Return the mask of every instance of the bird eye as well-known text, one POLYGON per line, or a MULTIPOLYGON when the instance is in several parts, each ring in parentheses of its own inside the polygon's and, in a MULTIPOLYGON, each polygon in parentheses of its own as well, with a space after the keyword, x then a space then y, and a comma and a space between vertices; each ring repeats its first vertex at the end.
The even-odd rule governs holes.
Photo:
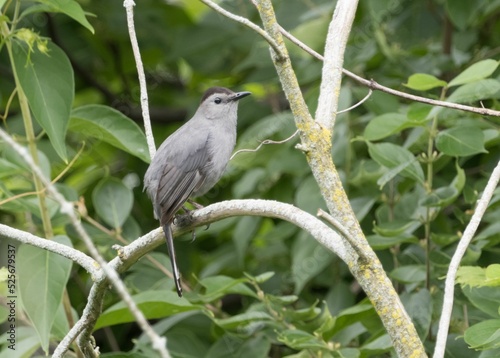
POLYGON ((222 102, 221 98, 217 97, 216 97, 214 101, 216 104, 220 104, 222 102))

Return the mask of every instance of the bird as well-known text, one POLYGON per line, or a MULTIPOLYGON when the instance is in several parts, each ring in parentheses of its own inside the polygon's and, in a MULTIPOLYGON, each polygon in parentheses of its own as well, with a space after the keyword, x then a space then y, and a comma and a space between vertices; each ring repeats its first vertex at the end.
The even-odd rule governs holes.
POLYGON ((238 101, 252 93, 245 91, 239 93, 223 87, 213 87, 206 90, 202 96, 200 104, 192 118, 164 140, 154 156, 145 174, 144 181, 144 188, 153 204, 155 218, 159 220, 164 232, 172 268, 172 272, 178 297, 182 297, 182 290, 179 271, 177 265, 171 227, 176 213, 188 199, 192 199, 204 195, 217 183, 223 174, 228 163, 236 142, 237 115, 238 101))

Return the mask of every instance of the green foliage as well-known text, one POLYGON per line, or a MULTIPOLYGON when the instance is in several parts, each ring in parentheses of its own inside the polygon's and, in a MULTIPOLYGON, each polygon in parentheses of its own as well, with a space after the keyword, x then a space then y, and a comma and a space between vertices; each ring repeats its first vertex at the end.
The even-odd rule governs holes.
MULTIPOLYGON (((70 275, 72 264, 70 260, 59 255, 41 249, 26 245, 20 248, 18 257, 19 277, 19 292, 22 298, 23 308, 33 325, 40 339, 41 346, 44 352, 48 353, 48 346, 52 327, 63 296, 64 291, 70 275)), ((64 236, 58 236, 53 240, 68 246, 72 246, 68 237, 64 236)))
POLYGON ((49 41, 45 47, 35 49, 22 42, 12 41, 12 51, 13 67, 19 80, 20 87, 26 95, 31 111, 48 136, 57 153, 63 160, 67 160, 65 140, 71 106, 73 101, 74 89, 73 71, 69 61, 64 52, 49 41))
MULTIPOLYGON (((81 218, 102 255, 111 260, 116 254, 111 245, 131 241, 157 227, 148 197, 142 192, 142 179, 150 159, 140 119, 139 91, 122 2, 41 0, 32 2, 0 0, 0 112, 3 128, 28 149, 34 144, 38 165, 68 200, 77 203, 81 218)), ((179 264, 189 290, 182 299, 172 291, 173 282, 163 273, 171 268, 164 246, 136 263, 122 276, 136 303, 167 340, 172 357, 383 357, 393 354, 391 342, 376 312, 342 262, 294 225, 269 218, 235 217, 214 223, 206 230, 198 229, 193 243, 190 234, 175 241, 179 264)), ((367 102, 337 117, 331 154, 368 241, 379 256, 430 354, 441 307, 445 274, 460 237, 500 153, 499 119, 409 101, 376 91, 367 102)), ((254 96, 240 104, 237 150, 256 148, 261 141, 287 139, 296 129, 269 56, 268 46, 255 33, 218 15, 197 0, 166 2, 143 0, 135 8, 135 19, 147 80, 155 136, 158 144, 195 111, 202 91, 213 84, 252 91, 254 96)), ((433 99, 499 109, 500 83, 498 68, 498 1, 456 1, 426 2, 381 0, 361 2, 347 48, 345 68, 389 87, 433 99)), ((500 193, 498 189, 460 268, 447 353, 454 357, 483 357, 499 357, 499 290, 498 249, 500 241, 500 193)), ((54 254, 22 245, 19 249, 19 295, 23 303, 24 326, 17 328, 17 356, 29 356, 41 347, 45 351, 59 342, 70 329, 69 311, 77 321, 86 303, 91 279, 85 270, 54 254)), ((285 143, 263 145, 258 152, 239 152, 230 163, 224 179, 199 202, 206 204, 233 198, 263 198, 287 202, 313 214, 325 204, 303 154, 294 148, 297 137, 285 143)), ((53 231, 54 239, 87 251, 53 200, 37 193, 31 170, 17 153, 0 141, 0 222, 48 238, 53 231)), ((109 291, 93 334, 104 356, 152 357, 156 354, 116 295, 109 291)), ((273 2, 281 25, 320 53, 335 4, 327 0, 298 1, 278 0, 273 2)), ((322 65, 287 41, 293 65, 310 110, 315 111, 322 65)), ((340 97, 340 110, 351 106, 366 96, 367 89, 345 78, 340 97)), ((249 1, 223 1, 220 5, 257 23, 260 17, 249 1)), ((0 275, 0 295, 6 296, 6 276, 0 275)), ((0 335, 0 355, 11 354, 0 335)), ((7 314, 0 309, 0 322, 6 322, 7 314)))

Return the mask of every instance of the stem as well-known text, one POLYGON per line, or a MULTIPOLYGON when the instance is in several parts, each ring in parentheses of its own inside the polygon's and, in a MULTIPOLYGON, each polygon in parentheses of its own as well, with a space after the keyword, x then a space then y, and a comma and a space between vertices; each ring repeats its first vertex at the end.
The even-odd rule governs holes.
MULTIPOLYGON (((433 186, 433 165, 435 160, 436 160, 434 152, 434 143, 439 130, 437 130, 438 124, 438 117, 434 116, 430 127, 427 150, 427 165, 426 190, 427 194, 431 194, 433 186)), ((426 257, 426 287, 429 291, 430 287, 431 265, 430 266, 431 241, 430 237, 431 235, 431 217, 433 213, 432 207, 428 206, 426 211, 426 215, 424 227, 425 233, 426 257)), ((441 100, 445 99, 446 89, 445 87, 441 92, 440 99, 441 100)))
MULTIPOLYGON (((12 68, 20 105, 28 143, 29 150, 35 164, 35 165, 39 166, 39 160, 34 131, 28 101, 20 83, 18 78, 12 53, 12 47, 10 41, 8 39, 10 32, 6 22, 2 22, 1 33, 6 40, 6 45, 12 68)), ((39 202, 39 207, 45 235, 45 237, 49 239, 53 237, 53 231, 47 206, 46 195, 40 179, 33 172, 33 179, 39 202)))

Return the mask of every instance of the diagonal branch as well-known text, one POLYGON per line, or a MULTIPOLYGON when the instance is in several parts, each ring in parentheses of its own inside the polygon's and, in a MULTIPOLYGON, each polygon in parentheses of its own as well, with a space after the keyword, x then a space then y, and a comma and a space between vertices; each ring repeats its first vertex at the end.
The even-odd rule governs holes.
MULTIPOLYGON (((377 90, 383 92, 402 98, 426 104, 459 110, 483 115, 500 117, 500 111, 484 108, 475 107, 449 102, 431 99, 399 91, 382 85, 372 79, 368 80, 345 69, 342 69, 343 74, 357 82, 373 90, 377 90)), ((324 57, 320 54, 312 49, 280 26, 280 32, 288 39, 297 46, 317 59, 324 62, 324 57)))
POLYGON ((255 31, 265 39, 273 49, 276 54, 279 58, 283 60, 284 56, 275 40, 265 31, 255 24, 246 18, 234 14, 224 9, 210 0, 200 0, 200 1, 214 10, 219 13, 228 18, 244 25, 255 31))
POLYGON ((166 349, 166 344, 165 339, 158 336, 151 327, 143 314, 132 299, 125 286, 114 269, 110 267, 98 251, 76 215, 72 204, 65 199, 57 190, 53 184, 45 177, 41 170, 34 162, 27 150, 15 142, 4 130, 0 129, 0 136, 12 149, 18 153, 29 166, 35 177, 37 177, 46 188, 47 193, 60 205, 62 213, 66 214, 69 218, 73 226, 85 244, 92 256, 98 263, 115 288, 117 292, 137 321, 142 330, 150 337, 154 348, 159 352, 162 357, 170 357, 166 349))

